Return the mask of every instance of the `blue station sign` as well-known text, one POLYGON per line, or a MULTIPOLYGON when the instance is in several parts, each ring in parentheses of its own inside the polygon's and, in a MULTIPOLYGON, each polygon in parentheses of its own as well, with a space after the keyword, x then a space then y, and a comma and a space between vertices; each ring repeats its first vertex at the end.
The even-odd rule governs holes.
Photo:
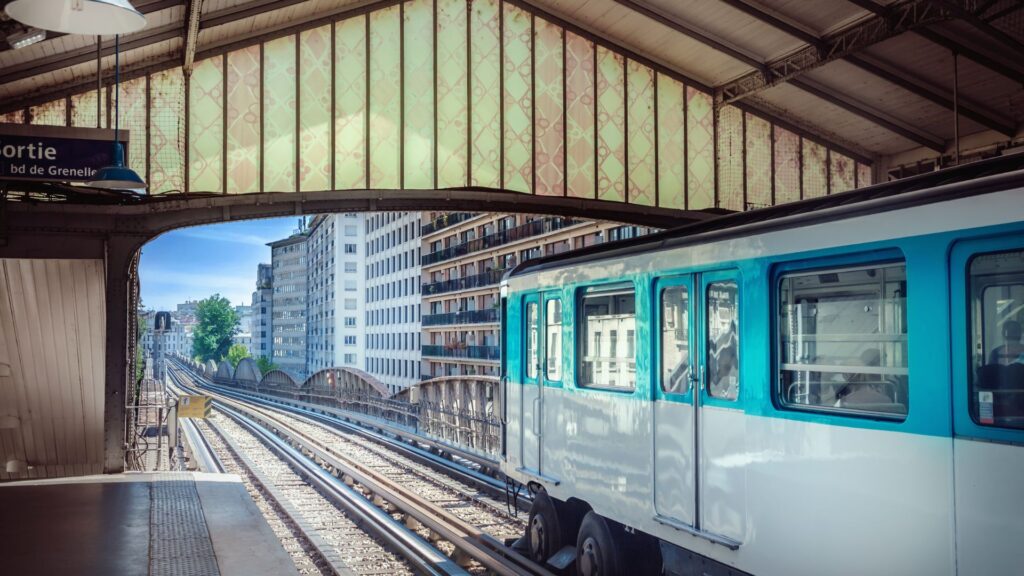
MULTIPOLYGON (((0 178, 7 179, 42 181, 78 182, 91 180, 100 168, 113 163, 113 130, 89 128, 73 128, 0 123, 0 178)), ((127 154, 128 146, 128 132, 121 130, 119 137, 127 154)))

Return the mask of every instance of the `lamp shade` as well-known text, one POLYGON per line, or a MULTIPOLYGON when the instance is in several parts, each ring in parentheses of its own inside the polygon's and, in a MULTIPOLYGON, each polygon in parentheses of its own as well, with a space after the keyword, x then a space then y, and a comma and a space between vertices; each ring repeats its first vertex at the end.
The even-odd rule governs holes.
POLYGON ((72 34, 101 35, 125 34, 141 30, 146 24, 145 16, 136 10, 128 0, 16 0, 7 4, 5 10, 10 17, 24 24, 46 30, 72 34))
POLYGON ((115 142, 114 147, 114 163, 99 170, 93 179, 85 185, 91 187, 134 191, 140 193, 145 193, 146 183, 135 171, 125 166, 123 148, 121 142, 115 142))

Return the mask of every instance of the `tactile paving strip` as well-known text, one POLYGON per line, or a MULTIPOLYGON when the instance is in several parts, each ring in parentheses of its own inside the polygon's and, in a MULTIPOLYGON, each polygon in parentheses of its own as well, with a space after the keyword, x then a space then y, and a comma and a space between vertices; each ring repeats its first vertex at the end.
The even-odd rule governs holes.
POLYGON ((184 479, 179 476, 169 474, 159 476, 150 486, 151 503, 150 518, 150 555, 149 576, 219 576, 220 572, 212 543, 194 481, 190 478, 184 479))

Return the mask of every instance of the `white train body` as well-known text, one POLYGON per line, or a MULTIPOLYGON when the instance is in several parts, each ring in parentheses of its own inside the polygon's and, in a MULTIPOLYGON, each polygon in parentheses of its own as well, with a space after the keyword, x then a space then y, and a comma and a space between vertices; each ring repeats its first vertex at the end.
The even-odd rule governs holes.
POLYGON ((856 213, 839 207, 744 227, 699 231, 689 238, 656 237, 631 243, 637 248, 611 248, 524 265, 506 278, 504 418, 506 422, 503 472, 562 503, 572 502, 639 534, 659 539, 667 572, 685 574, 697 564, 768 576, 804 574, 995 575, 1024 574, 1024 421, 1008 401, 1024 391, 1024 381, 991 392, 970 387, 999 330, 1024 311, 1024 266, 1024 179, 1020 173, 977 181, 996 191, 945 195, 939 190, 859 203, 856 213), (781 336, 784 282, 815 284, 818 296, 790 305, 786 322, 844 323, 852 335, 808 334, 798 326, 781 336), (710 325, 719 314, 738 322, 738 376, 725 377, 738 392, 714 392, 707 372, 730 370, 720 327, 710 325), (877 311, 857 297, 824 291, 824 283, 882 274, 877 311), (1002 269, 988 282, 998 291, 971 299, 971 266, 985 253, 1002 269), (686 288, 689 325, 664 327, 669 305, 657 301, 671 285, 686 288), (663 381, 673 374, 658 361, 684 355, 690 393, 672 396, 663 381), (844 396, 858 375, 881 401, 854 403, 844 396), (630 305, 616 298, 633 298, 633 317, 613 329, 606 322, 630 305), (593 373, 610 367, 630 374, 608 385, 593 373), (788 347, 819 350, 818 354, 783 358, 783 337, 788 347), (863 311, 880 322, 874 333, 856 324, 863 311), (609 330, 614 351, 594 352, 609 330), (981 321, 990 323, 977 343, 970 328, 981 321), (712 291, 737 286, 724 305, 712 291), (582 300, 607 288, 605 300, 582 300), (673 348, 661 339, 688 339, 673 348), (592 322, 583 335, 582 313, 592 322), (995 297, 995 313, 982 310, 995 297), (815 369, 789 366, 797 360, 815 369))

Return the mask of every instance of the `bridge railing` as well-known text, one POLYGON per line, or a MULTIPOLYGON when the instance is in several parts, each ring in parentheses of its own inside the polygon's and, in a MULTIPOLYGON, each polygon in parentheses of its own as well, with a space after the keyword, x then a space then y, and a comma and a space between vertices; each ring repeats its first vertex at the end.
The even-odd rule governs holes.
POLYGON ((300 383, 284 371, 274 370, 264 375, 258 383, 249 378, 224 378, 224 365, 218 366, 220 374, 184 359, 180 359, 194 371, 219 384, 247 391, 368 416, 405 427, 424 437, 473 453, 494 457, 501 452, 501 428, 497 377, 477 375, 445 376, 425 380, 394 395, 386 396, 381 392, 385 388, 368 374, 347 368, 321 370, 300 383))

